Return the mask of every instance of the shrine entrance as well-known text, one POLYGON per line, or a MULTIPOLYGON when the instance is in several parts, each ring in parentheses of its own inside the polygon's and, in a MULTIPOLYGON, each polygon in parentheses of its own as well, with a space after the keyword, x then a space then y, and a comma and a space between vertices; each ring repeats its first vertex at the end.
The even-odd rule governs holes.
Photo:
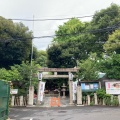
MULTIPOLYGON (((65 83, 68 83, 68 89, 67 90, 69 91, 70 103, 71 104, 73 104, 73 95, 72 86, 73 82, 72 77, 76 77, 71 73, 76 73, 78 70, 78 68, 41 68, 37 71, 39 71, 39 73, 44 73, 44 72, 48 73, 50 72, 54 74, 42 74, 42 77, 45 81, 46 79, 45 94, 55 94, 55 93, 60 95, 60 87, 63 87, 61 86, 59 86, 57 82, 57 79, 62 80, 64 79, 65 81, 66 79, 65 83), (63 74, 64 73, 66 74, 63 74)), ((63 84, 64 87, 64 85, 66 86, 67 84, 63 84)), ((64 95, 64 92, 63 93, 64 95)))

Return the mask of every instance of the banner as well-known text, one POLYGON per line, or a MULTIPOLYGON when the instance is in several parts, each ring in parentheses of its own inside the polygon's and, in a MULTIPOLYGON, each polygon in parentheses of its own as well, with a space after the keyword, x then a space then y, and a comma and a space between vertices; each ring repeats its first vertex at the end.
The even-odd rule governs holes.
POLYGON ((77 86, 77 82, 79 81, 75 81, 75 83, 74 81, 72 86, 73 92, 73 100, 76 100, 77 86))
POLYGON ((107 95, 108 94, 112 94, 116 95, 120 94, 120 81, 116 81, 114 82, 105 82, 106 90, 107 95))
POLYGON ((39 84, 40 82, 39 87, 39 93, 38 100, 43 101, 43 98, 45 86, 45 82, 40 81, 39 84))

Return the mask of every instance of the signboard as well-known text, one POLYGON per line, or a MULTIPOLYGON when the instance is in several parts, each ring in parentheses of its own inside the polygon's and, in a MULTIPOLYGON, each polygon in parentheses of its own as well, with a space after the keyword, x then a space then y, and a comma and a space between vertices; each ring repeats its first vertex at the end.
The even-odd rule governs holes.
POLYGON ((114 82, 105 82, 106 90, 107 95, 108 94, 112 94, 116 95, 120 94, 120 81, 116 81, 114 82))
POLYGON ((10 92, 10 94, 17 94, 18 93, 18 89, 11 89, 10 92))
POLYGON ((39 93, 38 100, 43 101, 43 98, 45 86, 45 82, 39 82, 39 87, 40 91, 39 89, 40 92, 39 93))
POLYGON ((42 80, 42 73, 38 73, 38 80, 42 80))
POLYGON ((87 82, 83 82, 85 83, 81 83, 81 88, 83 92, 88 91, 88 92, 95 91, 98 89, 99 89, 99 83, 97 82, 89 82, 91 83, 87 82))

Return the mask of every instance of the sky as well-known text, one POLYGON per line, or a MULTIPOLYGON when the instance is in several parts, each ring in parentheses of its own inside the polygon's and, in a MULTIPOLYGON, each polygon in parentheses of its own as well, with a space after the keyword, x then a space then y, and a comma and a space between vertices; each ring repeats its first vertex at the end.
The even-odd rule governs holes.
MULTIPOLYGON (((34 19, 51 19, 71 17, 76 17, 93 15, 95 12, 105 8, 109 7, 111 3, 115 3, 119 5, 120 5, 120 0, 0 0, 0 16, 1 16, 7 19, 34 19)), ((56 21, 36 21, 32 22, 28 21, 13 21, 16 22, 21 22, 31 30, 32 30, 35 37, 44 36, 54 35, 55 34, 55 30, 57 30, 59 25, 61 25, 68 20, 58 20, 56 21)), ((52 38, 42 38, 40 39, 33 39, 33 43, 35 47, 37 47, 38 50, 46 50, 46 49, 51 42, 52 40, 52 38)), ((83 18, 79 20, 83 21, 89 21, 93 18, 88 17, 90 18, 83 18)))

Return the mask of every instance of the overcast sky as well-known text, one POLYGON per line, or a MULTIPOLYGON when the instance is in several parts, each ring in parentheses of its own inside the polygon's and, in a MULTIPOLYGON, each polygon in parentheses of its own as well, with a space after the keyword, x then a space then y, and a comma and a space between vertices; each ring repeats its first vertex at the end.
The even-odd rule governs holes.
MULTIPOLYGON (((119 5, 120 5, 120 0, 0 0, 0 16, 2 16, 6 18, 10 18, 12 19, 16 18, 25 19, 33 19, 33 15, 34 15, 34 19, 60 18, 72 17, 83 16, 92 15, 97 11, 110 6, 111 3, 115 3, 119 5)), ((55 30, 57 30, 58 26, 63 24, 66 21, 41 21, 37 22, 34 22, 34 36, 44 36, 53 35, 55 30)), ((34 39, 33 42, 36 47, 40 50, 44 50, 47 48, 50 43, 52 39, 50 38, 46 38, 42 39, 34 39)), ((26 25, 24 26, 28 26, 30 30, 33 30, 33 22, 25 22, 21 21, 26 25)), ((84 21, 88 21, 92 19, 90 18, 85 18, 80 20, 84 21)))

